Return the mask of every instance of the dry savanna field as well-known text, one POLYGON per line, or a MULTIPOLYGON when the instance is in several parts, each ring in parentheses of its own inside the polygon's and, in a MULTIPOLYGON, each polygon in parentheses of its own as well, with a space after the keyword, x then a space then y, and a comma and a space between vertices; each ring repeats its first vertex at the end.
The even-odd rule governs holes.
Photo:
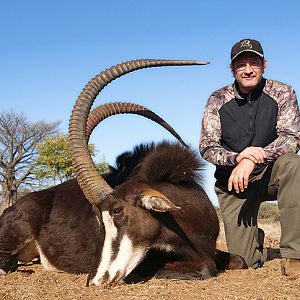
MULTIPOLYGON (((268 260, 263 268, 255 270, 250 269, 246 270, 227 271, 218 275, 217 277, 202 281, 198 280, 176 280, 154 279, 144 282, 117 285, 104 289, 97 287, 85 287, 86 275, 74 275, 44 271, 39 264, 20 265, 18 271, 7 275, 0 277, 0 300, 31 299, 41 299, 45 300, 56 299, 66 299, 70 300, 81 299, 89 300, 94 299, 168 299, 172 300, 179 299, 290 299, 300 299, 300 279, 293 280, 281 275, 280 264, 280 257, 278 247, 280 235, 280 226, 278 220, 277 206, 268 204, 261 211, 259 222, 259 226, 264 229, 266 235, 265 242, 268 252, 268 260)), ((227 249, 222 229, 218 242, 218 248, 227 249)))

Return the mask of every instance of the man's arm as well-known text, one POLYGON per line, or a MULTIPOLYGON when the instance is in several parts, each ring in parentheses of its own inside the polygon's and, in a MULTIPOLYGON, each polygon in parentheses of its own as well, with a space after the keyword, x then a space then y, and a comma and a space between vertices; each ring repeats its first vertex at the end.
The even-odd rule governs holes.
POLYGON ((280 100, 278 102, 279 108, 277 120, 277 132, 278 138, 264 148, 267 154, 267 161, 270 163, 283 154, 288 153, 297 153, 300 148, 300 117, 299 108, 296 95, 293 89, 290 86, 290 89, 282 93, 280 100))
POLYGON ((202 157, 206 160, 215 165, 226 166, 234 166, 236 163, 236 157, 238 153, 229 151, 222 147, 220 143, 221 137, 221 129, 220 118, 217 106, 220 100, 217 96, 213 94, 208 100, 204 113, 202 121, 202 127, 201 131, 200 144, 199 146, 202 157))

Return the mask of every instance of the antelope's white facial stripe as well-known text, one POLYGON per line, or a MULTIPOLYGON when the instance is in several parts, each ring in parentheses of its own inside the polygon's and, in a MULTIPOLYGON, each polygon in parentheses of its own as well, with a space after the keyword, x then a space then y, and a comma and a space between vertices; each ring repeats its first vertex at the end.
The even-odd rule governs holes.
POLYGON ((112 253, 112 245, 113 241, 117 238, 117 229, 114 224, 113 221, 112 217, 110 216, 108 211, 103 211, 102 214, 102 219, 104 224, 105 230, 105 238, 103 247, 102 252, 101 260, 99 265, 95 276, 91 281, 90 283, 95 285, 99 285, 101 280, 107 271, 111 261, 112 253))
POLYGON ((146 248, 142 247, 133 247, 132 241, 127 237, 129 236, 124 235, 120 242, 119 248, 114 260, 112 260, 113 251, 112 250, 112 244, 116 239, 118 235, 117 229, 113 222, 112 218, 107 211, 102 212, 102 217, 105 229, 105 236, 104 245, 102 251, 102 257, 95 276, 90 282, 90 284, 99 285, 103 282, 104 276, 108 274, 108 281, 111 282, 112 280, 117 281, 126 277, 143 258, 146 253, 146 248))
POLYGON ((138 264, 145 256, 146 250, 144 247, 133 247, 132 242, 125 234, 122 239, 120 244, 118 253, 115 259, 111 264, 108 271, 109 275, 109 281, 113 280, 117 281, 126 277, 138 264))

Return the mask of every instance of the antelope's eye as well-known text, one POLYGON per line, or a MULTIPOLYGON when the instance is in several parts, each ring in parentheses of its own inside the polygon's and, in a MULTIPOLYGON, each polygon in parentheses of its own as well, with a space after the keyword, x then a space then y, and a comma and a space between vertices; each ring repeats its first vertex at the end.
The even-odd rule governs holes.
POLYGON ((122 212, 123 208, 121 207, 115 207, 114 206, 113 211, 114 214, 118 214, 122 212))

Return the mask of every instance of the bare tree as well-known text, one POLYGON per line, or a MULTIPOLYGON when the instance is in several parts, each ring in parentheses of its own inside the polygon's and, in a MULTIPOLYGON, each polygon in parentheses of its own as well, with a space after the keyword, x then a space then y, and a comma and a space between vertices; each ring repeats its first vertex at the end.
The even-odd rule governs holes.
POLYGON ((2 203, 0 203, 0 215, 2 210, 13 204, 17 199, 17 193, 20 188, 29 184, 33 184, 35 179, 34 175, 32 171, 34 167, 37 153, 36 145, 45 138, 57 133, 59 122, 48 123, 43 121, 33 122, 29 122, 23 114, 18 114, 13 111, 9 112, 4 112, 0 113, 0 183, 2 190, 2 203))

